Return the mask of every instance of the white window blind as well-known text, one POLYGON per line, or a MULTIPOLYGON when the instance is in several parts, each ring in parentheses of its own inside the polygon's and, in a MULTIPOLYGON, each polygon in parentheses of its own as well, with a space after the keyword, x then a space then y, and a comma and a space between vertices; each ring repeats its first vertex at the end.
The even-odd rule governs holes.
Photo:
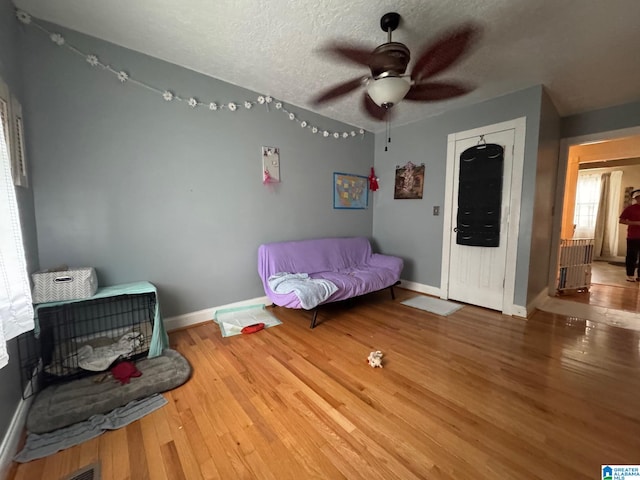
POLYGON ((25 157, 24 127, 22 107, 15 97, 11 97, 11 109, 13 133, 13 143, 12 141, 13 150, 9 150, 12 154, 12 168, 14 184, 18 186, 28 187, 26 162, 25 157))
MULTIPOLYGON (((27 270, 15 190, 13 182, 9 144, 7 140, 10 136, 10 132, 5 121, 6 116, 4 113, 0 125, 0 369, 8 363, 8 356, 6 346, 6 341, 32 329, 34 325, 30 285, 27 270)), ((4 108, 0 102, 0 109, 4 108)))
POLYGON ((0 80, 0 123, 3 127, 3 131, 6 132, 5 139, 7 146, 8 152, 11 152, 11 137, 10 133, 11 129, 10 110, 10 98, 7 86, 0 80))
POLYGON ((574 238, 594 238, 594 234, 597 218, 601 184, 601 174, 597 173, 579 172, 578 177, 574 218, 575 229, 574 238))

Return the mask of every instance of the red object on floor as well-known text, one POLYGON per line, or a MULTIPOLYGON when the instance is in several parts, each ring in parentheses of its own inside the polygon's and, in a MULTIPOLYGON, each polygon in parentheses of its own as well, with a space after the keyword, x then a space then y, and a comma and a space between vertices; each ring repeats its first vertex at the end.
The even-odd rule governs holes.
POLYGON ((263 323, 258 323, 256 324, 244 327, 241 331, 242 334, 248 334, 257 332, 265 328, 265 324, 263 323))
POLYGON ((136 367, 133 363, 125 361, 119 363, 110 370, 114 378, 116 378, 122 384, 128 384, 132 377, 139 377, 143 374, 136 367))

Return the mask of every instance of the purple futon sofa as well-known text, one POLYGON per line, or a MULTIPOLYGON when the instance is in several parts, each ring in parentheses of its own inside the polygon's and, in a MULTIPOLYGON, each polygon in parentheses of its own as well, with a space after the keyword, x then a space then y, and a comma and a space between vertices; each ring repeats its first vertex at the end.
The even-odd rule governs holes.
POLYGON ((266 295, 274 304, 282 307, 314 310, 311 328, 315 328, 317 313, 317 305, 340 301, 390 287, 392 298, 394 298, 393 286, 398 284, 403 266, 403 259, 393 256, 373 253, 368 239, 364 237, 347 237, 345 238, 326 238, 264 244, 258 248, 258 270, 266 295), (286 283, 274 284, 286 278, 289 285, 302 288, 308 283, 313 287, 319 288, 325 295, 311 295, 311 300, 303 294, 299 288, 282 288, 286 283))

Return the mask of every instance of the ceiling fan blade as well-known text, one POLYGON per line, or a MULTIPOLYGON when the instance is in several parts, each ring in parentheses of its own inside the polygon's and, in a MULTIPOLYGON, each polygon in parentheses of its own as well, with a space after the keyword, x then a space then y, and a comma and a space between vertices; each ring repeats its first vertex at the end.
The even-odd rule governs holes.
POLYGON ((347 60, 350 62, 365 66, 369 66, 376 61, 377 56, 372 53, 374 49, 369 47, 352 45, 331 44, 321 50, 333 57, 343 60, 347 60))
POLYGON ((446 33, 433 43, 429 44, 419 57, 414 66, 411 75, 412 80, 417 81, 430 77, 450 67, 463 56, 480 34, 480 27, 472 24, 467 24, 446 33))
POLYGON ((379 121, 385 121, 390 120, 392 116, 391 109, 384 108, 379 106, 365 93, 363 96, 363 100, 362 105, 365 112, 372 118, 379 121))
POLYGON ((336 85, 320 94, 311 101, 315 106, 338 98, 360 87, 368 77, 359 77, 336 85))
POLYGON ((407 100, 424 102, 431 101, 437 101, 452 98, 466 94, 475 89, 472 86, 459 83, 441 82, 428 82, 430 83, 414 84, 403 99, 407 100))

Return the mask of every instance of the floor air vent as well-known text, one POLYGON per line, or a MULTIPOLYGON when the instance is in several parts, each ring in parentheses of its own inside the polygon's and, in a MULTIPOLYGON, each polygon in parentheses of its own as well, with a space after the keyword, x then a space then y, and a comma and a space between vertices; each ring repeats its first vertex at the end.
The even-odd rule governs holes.
POLYGON ((85 467, 71 474, 62 480, 101 480, 100 471, 100 463, 96 463, 85 467))

